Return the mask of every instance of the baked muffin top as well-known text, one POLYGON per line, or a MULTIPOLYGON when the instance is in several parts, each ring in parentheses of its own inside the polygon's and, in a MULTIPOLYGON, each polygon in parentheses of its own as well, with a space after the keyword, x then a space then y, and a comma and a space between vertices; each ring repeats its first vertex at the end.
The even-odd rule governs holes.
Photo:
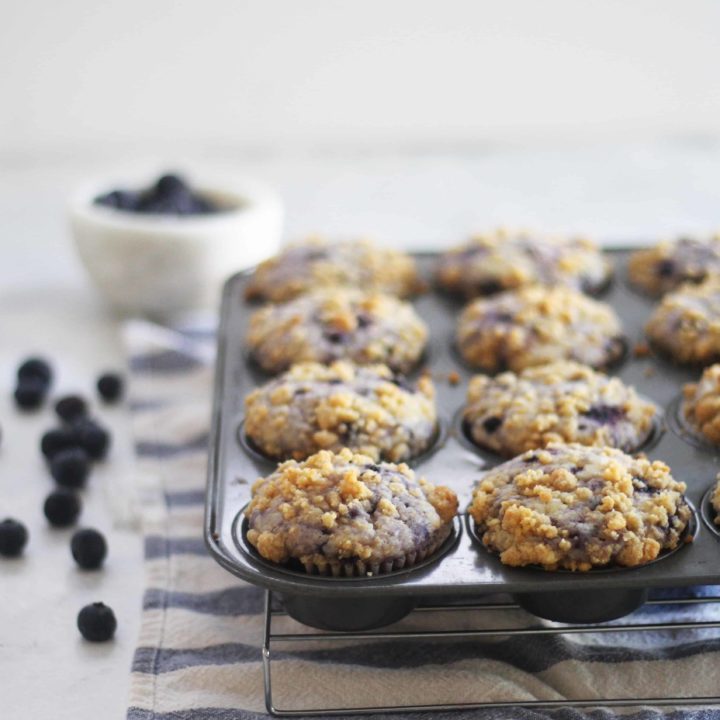
POLYGON ((628 263, 629 277, 634 285, 646 293, 656 296, 675 289, 685 282, 701 283, 707 276, 720 274, 720 233, 706 238, 685 237, 674 240, 666 240, 651 248, 642 249, 633 253, 628 263))
POLYGON ((656 347, 666 354, 675 362, 682 364, 699 364, 706 365, 720 360, 720 277, 710 277, 698 285, 686 284, 678 289, 665 295, 646 325, 646 331, 649 338, 656 347))
POLYGON ((388 561, 413 559, 418 553, 436 549, 449 533, 452 521, 457 512, 457 498, 449 488, 432 485, 403 464, 374 463, 372 458, 344 449, 338 453, 322 451, 301 462, 292 460, 283 463, 268 477, 259 479, 252 487, 252 499, 246 510, 248 524, 247 539, 265 559, 279 564, 295 559, 308 571, 324 573, 335 563, 351 563, 376 570, 388 561))
POLYGON ((426 326, 409 303, 392 296, 351 289, 332 288, 303 295, 286 303, 266 305, 252 314, 246 339, 254 358, 265 371, 273 374, 285 370, 296 362, 311 361, 326 363, 341 359, 349 359, 359 364, 385 363, 396 372, 410 372, 419 361, 426 345, 428 334, 426 326))
POLYGON ((260 264, 250 280, 246 292, 248 299, 262 299, 276 302, 290 299, 304 293, 328 287, 355 287, 366 291, 381 292, 403 297, 413 294, 421 288, 415 261, 412 257, 399 251, 380 247, 367 240, 355 240, 332 242, 318 238, 311 238, 305 242, 291 245, 276 256, 260 264))
POLYGON ((720 444, 720 364, 714 364, 704 370, 699 382, 685 384, 683 388, 683 401, 680 409, 686 421, 695 432, 704 437, 711 443, 720 444))
POLYGON ((611 564, 630 567, 644 564, 657 558, 662 551, 678 547, 693 514, 684 496, 685 484, 674 479, 667 465, 659 461, 652 462, 641 456, 633 457, 613 448, 599 448, 573 444, 553 444, 542 450, 532 450, 491 470, 478 482, 469 511, 485 546, 499 553, 503 563, 514 566, 540 565, 549 570, 560 568, 583 571, 611 564))
POLYGON ((338 451, 345 446, 373 458, 397 462, 410 459, 426 450, 432 442, 437 432, 434 384, 428 376, 422 375, 415 385, 395 374, 385 365, 358 366, 348 361, 337 361, 329 365, 314 363, 300 363, 292 366, 290 370, 255 390, 246 399, 245 432, 264 454, 279 459, 302 459, 322 449, 338 451))
POLYGON ((585 238, 573 237, 539 236, 523 232, 509 232, 500 228, 494 232, 477 235, 468 242, 441 255, 437 265, 437 278, 440 285, 450 291, 469 298, 487 295, 531 284, 565 285, 584 292, 597 293, 607 285, 612 275, 611 265, 594 243, 585 238))
POLYGON ((632 387, 626 385, 618 378, 608 376, 582 364, 569 361, 561 361, 525 369, 521 373, 505 372, 493 378, 483 375, 475 376, 469 384, 464 418, 469 434, 478 445, 505 456, 513 456, 530 449, 542 447, 551 442, 577 442, 584 445, 607 445, 627 451, 635 450, 646 441, 660 412, 653 403, 640 398, 632 387))
POLYGON ((612 307, 568 288, 558 287, 529 286, 487 298, 476 299, 466 306, 459 317, 456 334, 457 347, 465 361, 472 366, 490 373, 508 369, 515 371, 559 360, 573 360, 598 368, 607 367, 622 358, 625 348, 620 322, 612 307))

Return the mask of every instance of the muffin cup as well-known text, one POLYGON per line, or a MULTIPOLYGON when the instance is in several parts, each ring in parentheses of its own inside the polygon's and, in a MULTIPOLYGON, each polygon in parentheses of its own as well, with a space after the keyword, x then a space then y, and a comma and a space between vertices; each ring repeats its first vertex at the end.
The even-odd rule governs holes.
MULTIPOLYGON (((472 437, 469 424, 464 417, 464 405, 454 414, 452 422, 452 433, 461 443, 465 447, 480 456, 488 466, 493 466, 501 462, 511 459, 521 453, 503 455, 489 447, 478 443, 472 437)), ((661 412, 653 418, 649 433, 641 443, 635 447, 624 451, 628 453, 633 454, 650 449, 658 443, 666 429, 661 412)), ((640 396, 643 400, 647 398, 640 396)))
POLYGON ((681 392, 671 400, 667 407, 666 413, 667 423, 674 434, 678 436, 681 440, 698 449, 716 453, 720 447, 713 443, 688 421, 683 410, 683 396, 681 392))
MULTIPOLYGON (((380 461, 404 463, 412 467, 428 459, 438 449, 443 445, 448 435, 447 422, 443 417, 438 417, 435 431, 427 447, 416 455, 409 458, 394 460, 388 460, 380 457, 380 461)), ((238 425, 237 432, 238 441, 244 451, 256 460, 265 464, 275 465, 289 459, 297 459, 290 456, 284 457, 277 457, 266 454, 245 432, 245 422, 244 417, 238 425)), ((312 451, 316 452, 320 449, 312 451)))
POLYGON ((712 504, 712 497, 715 487, 715 483, 713 483, 704 494, 701 502, 700 511, 703 521, 710 532, 720 541, 720 525, 715 522, 716 519, 720 519, 720 514, 715 509, 712 504))
MULTIPOLYGON (((512 370, 506 364, 494 370, 489 370, 473 364, 464 357, 458 344, 455 329, 451 333, 448 343, 453 359, 463 368, 474 373, 481 373, 493 377, 507 371, 512 370)), ((617 370, 626 363, 630 355, 630 347, 628 339, 624 334, 610 339, 619 345, 618 353, 616 357, 612 358, 605 364, 598 366, 591 366, 596 370, 600 372, 608 372, 617 370)), ((572 358, 557 358, 557 360, 572 360, 572 358)), ((516 370, 515 372, 521 372, 521 370, 516 370)), ((582 362, 578 360, 575 362, 582 362)))
POLYGON ((401 557, 389 559, 383 562, 369 563, 358 559, 345 561, 329 561, 323 565, 312 563, 304 564, 294 559, 284 564, 277 564, 262 557, 247 539, 248 523, 245 513, 246 506, 240 510, 236 518, 234 534, 236 546, 246 555, 256 562, 261 563, 266 567, 276 571, 304 577, 333 578, 349 580, 371 580, 375 577, 381 577, 391 573, 406 572, 428 566, 440 560, 456 546, 462 532, 462 525, 457 515, 453 521, 442 526, 424 547, 401 557))
POLYGON ((318 564, 310 562, 301 564, 308 575, 316 575, 338 577, 360 577, 365 578, 388 574, 399 570, 410 569, 423 562, 437 552, 450 535, 453 528, 452 524, 446 524, 437 531, 434 536, 425 547, 407 554, 401 557, 378 562, 367 562, 360 559, 345 561, 329 561, 323 564, 318 564))
MULTIPOLYGON (((514 593, 513 598, 524 609, 534 615, 555 622, 584 624, 605 622, 625 616, 637 609, 646 601, 648 594, 647 588, 629 588, 606 589, 599 593, 595 590, 575 590, 558 593, 548 591, 542 592, 514 593)), ((548 570, 536 565, 529 565, 518 568, 507 566, 509 570, 527 570, 537 573, 560 573, 568 575, 583 576, 600 574, 623 573, 640 570, 670 557, 695 539, 699 531, 698 513, 693 504, 686 498, 691 514, 688 524, 676 548, 661 552, 655 559, 638 566, 624 566, 614 565, 598 566, 586 571, 573 571, 563 568, 548 570)), ((468 533, 474 544, 482 548, 484 552, 499 559, 498 553, 486 547, 472 517, 468 513, 466 517, 468 533)))

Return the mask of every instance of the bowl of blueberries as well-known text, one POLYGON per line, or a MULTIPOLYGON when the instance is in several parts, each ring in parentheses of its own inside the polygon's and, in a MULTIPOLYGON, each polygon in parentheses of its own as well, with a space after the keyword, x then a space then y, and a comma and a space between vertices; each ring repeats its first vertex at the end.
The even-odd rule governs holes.
POLYGON ((167 172, 151 183, 113 182, 90 185, 79 192, 70 203, 70 219, 73 236, 81 259, 94 282, 115 309, 125 315, 140 315, 163 319, 183 312, 211 306, 217 301, 222 282, 234 272, 251 267, 277 252, 282 232, 283 210, 280 198, 271 190, 255 182, 227 180, 187 182, 181 175, 167 172))

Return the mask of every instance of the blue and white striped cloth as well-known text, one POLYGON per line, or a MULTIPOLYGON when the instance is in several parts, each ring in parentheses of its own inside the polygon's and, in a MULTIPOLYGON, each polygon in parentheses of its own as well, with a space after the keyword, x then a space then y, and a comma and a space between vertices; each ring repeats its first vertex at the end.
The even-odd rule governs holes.
MULTIPOLYGON (((203 330, 172 331, 145 323, 129 323, 126 334, 131 361, 131 403, 138 461, 145 479, 141 507, 145 537, 146 583, 141 632, 133 664, 128 720, 246 720, 265 717, 261 652, 264 592, 226 573, 205 552, 202 535, 205 471, 212 376, 213 335, 203 330)), ((282 704, 299 708, 416 703, 611 697, 646 697, 658 694, 711 696, 720 691, 720 640, 718 632, 707 631, 560 637, 498 637, 482 642, 381 642, 304 646, 276 654, 275 691, 282 704)), ((551 717, 559 720, 606 719, 618 717, 599 702, 599 709, 542 711, 513 709, 436 713, 431 717, 525 720, 551 717)), ((623 718, 720 719, 720 709, 637 709, 627 710, 623 718)), ((484 615, 457 613, 439 619, 446 628, 483 627, 484 615)), ((689 619, 715 619, 719 611, 707 608, 675 608, 674 615, 689 619)), ((401 622, 404 629, 426 627, 433 620, 415 615, 401 622)), ((528 617, 518 611, 504 613, 502 623, 527 622, 528 617)), ((667 613, 656 608, 640 611, 655 621, 667 613)), ((281 619, 289 630, 294 621, 281 619)), ((489 621, 496 627, 498 613, 489 621)))

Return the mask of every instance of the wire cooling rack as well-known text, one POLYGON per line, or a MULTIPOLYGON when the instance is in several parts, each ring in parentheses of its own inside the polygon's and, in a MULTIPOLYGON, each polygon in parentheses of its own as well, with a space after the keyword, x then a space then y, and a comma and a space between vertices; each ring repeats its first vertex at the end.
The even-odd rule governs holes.
MULTIPOLYGON (((291 644, 311 641, 328 643, 340 641, 358 642, 395 640, 416 641, 485 639, 500 636, 545 636, 652 632, 678 630, 720 629, 720 620, 633 623, 629 624, 608 623, 551 627, 543 626, 486 628, 471 630, 449 630, 342 632, 323 632, 302 630, 298 632, 274 632, 273 620, 286 614, 282 609, 274 606, 272 592, 267 590, 265 601, 265 618, 262 650, 266 708, 272 715, 284 717, 315 715, 322 716, 457 710, 507 708, 543 709, 605 707, 632 707, 644 705, 665 706, 720 706, 720 696, 686 697, 598 698, 587 699, 483 701, 468 703, 454 703, 407 705, 387 705, 352 707, 322 707, 295 709, 277 705, 273 693, 273 647, 279 644, 291 644)), ((501 602, 477 604, 442 604, 424 605, 415 609, 413 613, 431 614, 443 612, 464 613, 481 611, 491 613, 521 609, 517 604, 501 602)), ((720 596, 648 600, 644 606, 720 605, 720 596)))

